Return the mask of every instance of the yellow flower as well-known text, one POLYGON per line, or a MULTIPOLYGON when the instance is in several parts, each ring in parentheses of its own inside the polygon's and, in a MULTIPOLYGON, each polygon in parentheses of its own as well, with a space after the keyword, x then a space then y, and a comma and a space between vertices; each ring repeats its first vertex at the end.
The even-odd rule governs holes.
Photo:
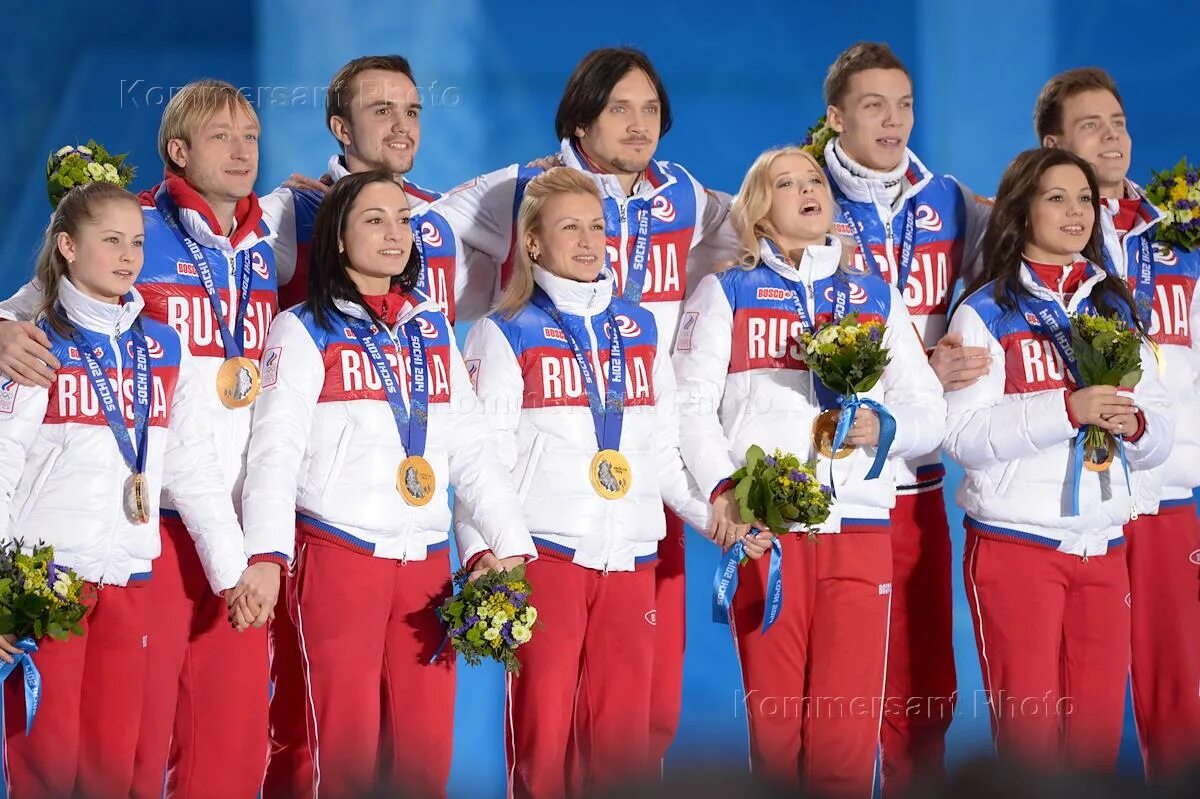
POLYGON ((1184 179, 1181 177, 1175 179, 1174 185, 1172 187, 1169 194, 1171 201, 1177 201, 1186 199, 1188 192, 1188 188, 1184 179))

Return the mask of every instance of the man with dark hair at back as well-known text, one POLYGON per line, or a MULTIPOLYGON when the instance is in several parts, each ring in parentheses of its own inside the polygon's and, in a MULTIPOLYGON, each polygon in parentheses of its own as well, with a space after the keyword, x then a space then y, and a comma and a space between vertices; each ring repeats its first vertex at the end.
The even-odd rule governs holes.
POLYGON ((1125 527, 1130 590, 1133 707, 1148 781, 1161 782, 1200 762, 1200 596, 1197 579, 1200 562, 1200 524, 1192 491, 1200 482, 1200 416, 1196 388, 1200 373, 1200 358, 1192 325, 1200 316, 1196 286, 1200 271, 1200 256, 1155 239, 1166 215, 1147 200, 1143 189, 1127 177, 1133 144, 1122 98, 1112 77, 1099 68, 1077 68, 1056 75, 1043 86, 1034 108, 1034 128, 1042 146, 1063 148, 1086 160, 1094 169, 1102 196, 1100 220, 1107 268, 1128 283, 1159 358, 1160 369, 1176 403, 1176 441, 1166 463, 1153 471, 1134 473, 1134 518, 1125 527))
MULTIPOLYGON (((588 53, 575 68, 564 90, 555 119, 561 164, 592 174, 604 200, 608 264, 625 299, 644 304, 656 317, 659 345, 667 352, 673 344, 685 293, 704 275, 734 260, 735 237, 727 220, 729 197, 708 191, 681 165, 654 159, 660 139, 669 131, 673 120, 667 90, 646 54, 631 48, 603 48, 588 53)), ((651 762, 662 760, 675 734, 681 705, 685 629, 684 532, 682 521, 667 511, 667 532, 657 551, 655 606, 630 623, 655 624, 655 667, 651 713, 651 762)), ((467 247, 485 255, 494 271, 491 280, 496 292, 506 282, 514 253, 516 216, 526 184, 543 169, 513 165, 467 182, 434 204, 467 247)), ((508 713, 531 713, 518 699, 509 703, 508 713)), ((474 262, 469 283, 479 281, 481 264, 474 262)), ((585 566, 602 570, 604 563, 580 562, 585 566)))

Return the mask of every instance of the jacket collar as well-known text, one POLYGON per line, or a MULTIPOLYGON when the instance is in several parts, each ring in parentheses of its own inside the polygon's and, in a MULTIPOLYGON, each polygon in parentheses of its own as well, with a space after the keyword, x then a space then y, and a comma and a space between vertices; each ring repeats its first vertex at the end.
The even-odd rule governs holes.
MULTIPOLYGON (((870 202, 885 208, 890 208, 885 184, 887 176, 880 172, 868 177, 852 173, 842 159, 849 159, 841 150, 836 137, 827 143, 824 151, 826 167, 837 188, 851 202, 870 202)), ((911 150, 906 149, 901 178, 903 185, 897 207, 910 197, 920 192, 929 182, 933 176, 911 150)))
MULTIPOLYGON (((404 303, 397 318, 396 328, 403 325, 421 313, 426 312, 440 313, 440 306, 419 290, 415 288, 404 296, 404 303)), ((361 320, 369 320, 370 316, 364 308, 356 303, 342 299, 338 299, 333 302, 337 310, 343 314, 361 320)))
POLYGON ((771 239, 759 238, 761 263, 789 281, 810 283, 832 276, 840 267, 842 248, 840 240, 833 236, 827 236, 825 245, 811 245, 805 249, 800 264, 792 265, 771 239))
MULTIPOLYGON (((1087 274, 1066 304, 1067 312, 1074 312, 1082 301, 1089 297, 1094 287, 1099 283, 1104 280, 1107 274, 1103 268, 1095 264, 1087 262, 1087 274)), ((1028 264, 1022 260, 1019 276, 1020 283, 1024 289, 1038 298, 1062 303, 1062 297, 1055 291, 1047 287, 1039 280, 1035 276, 1028 264)), ((1081 254, 1075 254, 1075 261, 1087 261, 1081 254)))
POLYGON ((81 328, 106 335, 123 334, 131 327, 144 306, 144 300, 136 288, 131 288, 121 304, 105 303, 88 296, 81 291, 68 279, 59 280, 59 301, 69 321, 81 328))
MULTIPOLYGON (((402 182, 402 188, 413 203, 410 210, 417 212, 421 207, 433 202, 441 196, 439 193, 423 188, 405 178, 402 182)), ((342 154, 336 154, 330 157, 327 167, 327 174, 336 182, 351 174, 346 165, 342 154)))
POLYGON ((174 212, 186 235, 205 248, 215 249, 227 254, 244 251, 268 238, 267 229, 262 221, 263 215, 257 198, 253 193, 239 201, 235 209, 235 228, 232 236, 226 237, 210 206, 187 181, 177 175, 168 175, 159 188, 156 201, 166 200, 167 212, 174 212))
MULTIPOLYGON (((1126 177, 1124 182, 1127 197, 1139 199, 1138 222, 1128 231, 1128 236, 1140 235, 1166 218, 1167 214, 1149 201, 1142 187, 1126 177)), ((1113 221, 1120 209, 1118 199, 1106 198, 1101 203, 1102 210, 1100 223, 1106 244, 1110 241, 1116 241, 1118 237, 1113 221)))
POLYGON ((583 317, 591 317, 606 310, 613 299, 614 278, 607 269, 603 269, 596 281, 587 283, 572 280, 555 275, 535 263, 533 269, 533 277, 536 284, 549 298, 555 307, 561 312, 583 317))
MULTIPOLYGON (((627 197, 616 175, 603 172, 590 160, 574 142, 569 139, 563 139, 560 143, 560 156, 564 165, 593 175, 602 187, 607 196, 618 199, 623 199, 627 197)), ((666 170, 661 162, 651 159, 646 169, 635 184, 631 197, 650 198, 677 181, 675 177, 666 170)))

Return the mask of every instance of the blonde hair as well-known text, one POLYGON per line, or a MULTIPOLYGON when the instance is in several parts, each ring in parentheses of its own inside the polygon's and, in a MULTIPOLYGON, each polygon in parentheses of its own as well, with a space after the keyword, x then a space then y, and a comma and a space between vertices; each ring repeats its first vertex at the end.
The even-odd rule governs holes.
POLYGON ((42 288, 43 298, 34 319, 44 314, 52 328, 63 337, 70 336, 73 328, 58 307, 60 281, 68 276, 69 265, 58 246, 59 234, 64 233, 74 239, 78 238, 80 227, 85 223, 97 221, 103 207, 114 202, 128 202, 141 209, 136 197, 124 188, 107 182, 97 181, 75 186, 60 201, 52 216, 36 261, 35 278, 42 288))
POLYGON ((235 114, 240 111, 247 115, 256 125, 259 121, 256 112, 246 97, 235 87, 227 82, 213 79, 202 79, 188 84, 170 99, 162 115, 158 137, 158 149, 160 157, 168 170, 176 174, 182 174, 182 168, 173 161, 168 152, 168 143, 175 139, 181 140, 190 146, 194 134, 215 115, 223 110, 228 109, 235 114))
POLYGON ((533 270, 533 261, 527 249, 526 240, 528 234, 540 232, 542 210, 548 199, 559 194, 585 194, 594 197, 602 204, 601 195, 593 179, 583 172, 567 167, 554 167, 535 177, 527 184, 518 213, 513 272, 495 309, 509 319, 524 308, 532 295, 534 287, 533 270))
MULTIPOLYGON (((738 193, 734 198, 730 210, 730 220, 737 234, 737 255, 734 264, 749 269, 754 267, 761 261, 759 239, 764 238, 777 242, 778 233, 768 219, 772 201, 771 168, 778 159, 787 156, 798 156, 808 162, 825 180, 825 200, 834 210, 834 219, 837 212, 824 170, 812 154, 798 146, 786 146, 765 151, 757 157, 747 172, 738 193)), ((841 266, 846 266, 853 251, 853 246, 842 240, 841 266)), ((829 233, 834 229, 832 219, 829 233)))

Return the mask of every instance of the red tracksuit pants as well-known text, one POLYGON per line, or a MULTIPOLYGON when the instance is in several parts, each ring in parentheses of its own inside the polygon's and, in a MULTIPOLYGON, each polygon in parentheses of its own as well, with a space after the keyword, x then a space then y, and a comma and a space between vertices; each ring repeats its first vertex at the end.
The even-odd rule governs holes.
POLYGON ((290 600, 304 665, 310 750, 313 754, 312 793, 318 797, 360 797, 375 789, 381 777, 397 783, 381 787, 411 797, 444 797, 451 764, 455 685, 454 654, 452 648, 431 664, 446 631, 435 611, 451 593, 452 587, 448 546, 429 552, 426 560, 404 562, 376 557, 319 538, 304 536, 300 541, 290 600), (391 744, 393 752, 381 753, 381 740, 391 744), (385 722, 395 729, 380 731, 385 722))
POLYGON ((123 799, 129 796, 142 707, 148 644, 148 585, 89 587, 85 591, 97 590, 91 609, 83 621, 84 635, 63 641, 44 638, 33 657, 42 677, 43 693, 32 731, 27 737, 22 666, 4 682, 5 766, 9 798, 16 799, 81 796, 91 799, 123 799))
POLYGON ((1033 544, 987 538, 968 525, 963 577, 973 617, 984 684, 997 752, 1049 768, 1072 767, 1111 771, 1120 745, 1129 658, 1130 614, 1126 599, 1129 590, 1125 546, 1112 547, 1106 555, 1083 558, 1033 544))
POLYGON ((312 796, 312 758, 309 750, 303 660, 300 650, 297 631, 288 606, 291 577, 285 577, 275 615, 270 625, 270 676, 273 688, 269 710, 270 755, 263 787, 263 799, 304 799, 312 796))
POLYGON ((1200 764, 1200 526, 1194 501, 1164 503, 1157 515, 1144 515, 1126 526, 1132 621, 1132 684, 1135 716, 1148 781, 1166 780, 1188 766, 1200 764))
POLYGON ((148 587, 150 607, 150 642, 143 711, 132 795, 138 799, 156 799, 162 795, 166 768, 166 792, 173 799, 254 797, 260 789, 267 756, 268 658, 266 628, 252 629, 239 633, 229 624, 224 600, 213 593, 191 539, 178 517, 164 514, 161 521, 163 555, 154 562, 154 578, 148 587))
POLYGON ((743 678, 752 767, 772 779, 825 796, 869 799, 872 793, 881 720, 892 568, 890 538, 884 527, 881 532, 782 537, 783 608, 777 620, 766 634, 761 631, 769 565, 769 554, 742 567, 732 605, 732 623, 743 678))
POLYGON ((891 516, 891 535, 893 566, 892 597, 883 726, 881 735, 883 788, 886 796, 906 790, 915 775, 944 773, 945 736, 953 718, 956 696, 956 678, 953 647, 953 604, 951 570, 951 544, 943 491, 939 488, 921 493, 898 495, 891 516))
POLYGON ((507 754, 510 794, 515 799, 556 799, 585 790, 606 788, 654 770, 649 749, 650 687, 654 665, 655 628, 653 624, 655 583, 653 568, 606 573, 582 567, 544 553, 526 569, 538 618, 532 639, 519 650, 521 672, 509 677, 507 703, 507 754))
POLYGON ((676 735, 682 705, 683 671, 686 637, 685 522, 666 508, 666 534, 658 549, 658 562, 655 568, 654 662, 651 689, 650 722, 650 749, 652 762, 662 762, 676 735))

